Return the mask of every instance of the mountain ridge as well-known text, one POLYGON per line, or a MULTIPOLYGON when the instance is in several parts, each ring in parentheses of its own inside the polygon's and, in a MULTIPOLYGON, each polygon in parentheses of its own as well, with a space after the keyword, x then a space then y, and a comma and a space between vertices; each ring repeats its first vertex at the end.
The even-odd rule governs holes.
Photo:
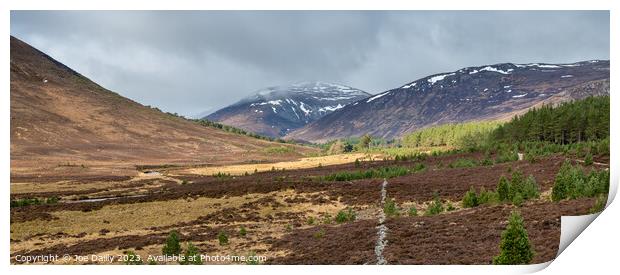
POLYGON ((324 142, 335 139, 370 134, 377 137, 392 138, 427 126, 476 120, 504 119, 526 111, 530 108, 545 103, 557 103, 592 95, 609 95, 609 60, 591 60, 579 62, 562 64, 535 63, 523 64, 504 63, 467 67, 455 71, 429 75, 401 86, 352 103, 343 108, 288 134, 284 139, 324 142))
POLYGON ((206 119, 240 128, 270 137, 280 137, 291 131, 318 119, 323 116, 341 108, 356 100, 368 97, 370 94, 358 89, 343 85, 317 81, 303 82, 282 86, 274 86, 261 89, 246 97, 228 106, 218 110, 204 117, 206 119))

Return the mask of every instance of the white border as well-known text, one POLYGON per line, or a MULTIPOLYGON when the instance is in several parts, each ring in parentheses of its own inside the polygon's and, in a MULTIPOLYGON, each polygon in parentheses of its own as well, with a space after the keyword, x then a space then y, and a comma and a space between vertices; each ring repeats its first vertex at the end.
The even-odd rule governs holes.
MULTIPOLYGON (((525 0, 515 1, 477 0, 461 1, 457 0, 445 1, 438 0, 428 1, 383 0, 379 1, 362 0, 352 1, 312 0, 231 0, 218 2, 181 0, 171 1, 136 0, 132 1, 111 0, 103 1, 58 0, 54 1, 16 0, 8 3, 4 0, 0 5, 2 10, 0 24, 1 29, 5 35, 5 43, 0 43, 0 57, 4 65, 0 74, 4 90, 0 96, 2 126, 2 151, 1 166, 4 183, 2 194, 5 199, 9 197, 10 154, 9 61, 9 45, 8 41, 10 10, 31 9, 76 9, 137 10, 141 9, 158 10, 208 9, 223 10, 285 10, 292 9, 303 10, 307 9, 314 10, 330 9, 335 10, 382 10, 403 9, 434 10, 611 10, 611 45, 610 59, 614 60, 615 54, 614 49, 618 48, 618 17, 618 1, 591 0, 585 1, 570 0, 558 1, 525 0)), ((548 264, 520 267, 490 266, 295 266, 205 266, 198 267, 164 266, 144 266, 137 269, 126 266, 77 266, 73 267, 43 266, 9 266, 9 204, 4 202, 4 208, 1 213, 4 224, 1 229, 0 246, 4 248, 0 257, 11 274, 65 274, 69 273, 110 274, 110 272, 129 272, 133 271, 163 273, 168 273, 181 271, 199 274, 205 272, 230 273, 289 274, 304 274, 353 272, 363 274, 376 274, 385 272, 435 274, 497 274, 531 272, 544 268, 548 264)), ((594 271, 608 273, 612 270, 616 270, 619 240, 617 231, 620 217, 618 203, 611 203, 605 211, 547 268, 542 271, 548 274, 581 274, 594 271)), ((612 119, 611 132, 612 156, 618 156, 618 149, 615 145, 618 134, 617 120, 612 119)), ((617 97, 612 95, 612 118, 619 114, 614 107, 619 106, 617 97)), ((617 171, 612 168, 612 190, 616 190, 618 181, 617 171)), ((611 73, 613 91, 615 79, 619 79, 617 71, 612 68, 611 73)), ((617 167, 617 161, 612 157, 610 167, 617 167)))

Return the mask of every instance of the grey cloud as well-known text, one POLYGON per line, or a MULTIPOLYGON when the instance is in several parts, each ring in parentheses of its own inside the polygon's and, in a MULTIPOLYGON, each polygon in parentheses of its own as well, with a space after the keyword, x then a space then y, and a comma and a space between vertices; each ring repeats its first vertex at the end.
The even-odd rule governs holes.
POLYGON ((331 81, 377 93, 434 73, 455 70, 462 67, 504 62, 542 62, 557 63, 609 58, 609 11, 298 11, 11 11, 11 34, 29 43, 108 88, 137 101, 189 116, 228 105, 263 87, 310 80, 331 81))

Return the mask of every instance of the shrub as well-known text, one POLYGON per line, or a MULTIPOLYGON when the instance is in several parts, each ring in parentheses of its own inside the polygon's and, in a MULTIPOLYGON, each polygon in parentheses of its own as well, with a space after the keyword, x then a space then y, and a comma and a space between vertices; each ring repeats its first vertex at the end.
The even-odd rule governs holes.
POLYGON ((184 256, 180 262, 180 264, 185 265, 200 265, 203 263, 201 258, 200 257, 200 252, 198 248, 190 242, 188 242, 187 247, 185 251, 184 256))
POLYGON ((483 187, 482 187, 478 196, 478 203, 479 205, 486 204, 499 203, 498 192, 488 191, 483 187))
POLYGON ((426 216, 430 216, 438 214, 444 211, 444 207, 442 202, 441 201, 438 197, 435 197, 435 199, 429 205, 425 213, 426 216))
POLYGON ((516 152, 510 151, 499 151, 497 155, 495 161, 495 163, 500 163, 516 161, 518 160, 518 156, 516 152))
POLYGON ((347 211, 342 210, 338 212, 335 219, 337 223, 342 223, 350 221, 354 221, 356 218, 356 213, 351 208, 347 208, 347 211))
POLYGON ((243 226, 241 226, 239 230, 239 235, 245 237, 247 235, 247 231, 245 227, 243 226))
POLYGON ((313 217, 309 217, 307 220, 307 224, 310 225, 314 225, 315 223, 315 218, 313 217))
POLYGON ((526 264, 530 263, 534 255, 531 247, 526 229, 525 230, 523 219, 518 211, 513 211, 510 217, 508 224, 501 237, 500 248, 500 254, 493 259, 493 264, 505 265, 526 264))
POLYGON ((535 179, 531 174, 525 181, 521 187, 522 188, 516 192, 520 193, 522 195, 524 200, 534 199, 535 198, 539 198, 540 196, 540 192, 539 187, 535 179))
POLYGON ((170 232, 165 244, 163 248, 162 249, 162 254, 168 256, 178 255, 181 254, 181 246, 179 240, 179 236, 178 232, 174 230, 170 232))
POLYGON ((466 192, 463 198, 462 203, 463 207, 468 208, 479 206, 478 197, 475 190, 472 185, 469 191, 466 192))
POLYGON ((468 208, 474 207, 485 204, 490 204, 499 202, 498 195, 497 193, 492 191, 488 191, 482 186, 480 190, 478 195, 475 190, 472 186, 469 191, 464 195, 462 202, 463 207, 468 208))
POLYGON ((522 205, 524 201, 525 200, 521 194, 522 193, 515 193, 517 194, 513 196, 512 200, 512 204, 519 207, 522 206, 522 205))
POLYGON ((584 161, 584 165, 589 166, 593 164, 593 158, 591 154, 589 153, 588 153, 585 158, 584 161))
POLYGON ((45 203, 48 204, 56 204, 59 200, 59 198, 55 196, 51 197, 50 197, 46 199, 45 203))
POLYGON ((418 216, 418 212, 415 206, 411 206, 409 209, 408 214, 410 216, 418 216))
POLYGON ((490 166, 494 164, 493 160, 487 157, 488 158, 483 159, 480 164, 484 166, 490 166))
POLYGON ((407 167, 399 166, 394 166, 390 167, 383 167, 375 169, 371 169, 360 171, 347 171, 330 174, 324 177, 325 180, 330 181, 346 181, 362 179, 375 178, 391 178, 395 177, 402 176, 416 172, 425 168, 423 167, 417 166, 417 171, 415 166, 414 169, 408 169, 407 167))
POLYGON ((456 210, 456 209, 451 202, 449 202, 446 207, 446 211, 452 211, 456 210))
POLYGON ((506 201, 510 200, 510 195, 511 191, 510 184, 507 179, 503 176, 501 176, 497 186, 497 191, 498 197, 500 201, 506 201))
POLYGON ((525 183, 525 178, 522 172, 518 171, 514 171, 511 176, 510 185, 510 190, 509 194, 511 199, 513 197, 523 189, 524 181, 525 183))
POLYGON ((399 210, 394 199, 388 198, 385 203, 383 209, 387 217, 396 217, 400 215, 399 210))
POLYGON ((315 232, 313 236, 318 239, 323 238, 325 234, 325 231, 322 227, 319 231, 315 232))
POLYGON ((323 217, 322 223, 325 224, 331 224, 332 222, 332 216, 329 214, 325 214, 323 217))
POLYGON ((571 165, 569 161, 566 161, 562 166, 555 178, 551 196, 553 201, 557 201, 568 198, 573 199, 583 197, 593 197, 599 194, 607 194, 609 191, 609 171, 593 171, 588 174, 585 173, 580 167, 571 165))
POLYGON ((449 167, 452 168, 471 167, 479 166, 478 165, 478 163, 474 160, 466 158, 460 158, 455 161, 449 164, 449 167))
POLYGON ((10 201, 10 206, 11 208, 18 207, 22 207, 32 205, 50 204, 54 204, 58 202, 60 198, 53 196, 55 197, 50 197, 46 199, 32 198, 24 198, 10 201))
POLYGON ((218 234, 218 239, 219 243, 221 246, 226 245, 230 242, 229 241, 227 234, 223 231, 220 231, 218 234))
POLYGON ((590 210, 589 213, 592 214, 597 213, 603 211, 606 205, 607 201, 607 196, 603 195, 599 195, 596 200, 593 206, 590 210))
POLYGON ((516 205, 519 206, 525 201, 530 199, 539 198, 540 194, 539 187, 534 177, 531 175, 526 178, 524 176, 520 171, 513 171, 510 181, 503 176, 500 179, 497 186, 497 197, 499 201, 506 202, 511 202, 516 205))

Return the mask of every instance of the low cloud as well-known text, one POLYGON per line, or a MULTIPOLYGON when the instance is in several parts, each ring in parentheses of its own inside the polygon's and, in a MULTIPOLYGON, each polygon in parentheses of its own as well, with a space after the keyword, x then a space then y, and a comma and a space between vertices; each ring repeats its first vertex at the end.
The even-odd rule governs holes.
POLYGON ((320 80, 344 84, 374 93, 393 88, 427 75, 471 66, 504 62, 537 62, 560 63, 609 58, 609 11, 304 11, 11 11, 11 33, 92 79, 103 86, 142 103, 159 107, 164 110, 192 116, 226 106, 266 86, 284 85, 302 81, 320 80))

